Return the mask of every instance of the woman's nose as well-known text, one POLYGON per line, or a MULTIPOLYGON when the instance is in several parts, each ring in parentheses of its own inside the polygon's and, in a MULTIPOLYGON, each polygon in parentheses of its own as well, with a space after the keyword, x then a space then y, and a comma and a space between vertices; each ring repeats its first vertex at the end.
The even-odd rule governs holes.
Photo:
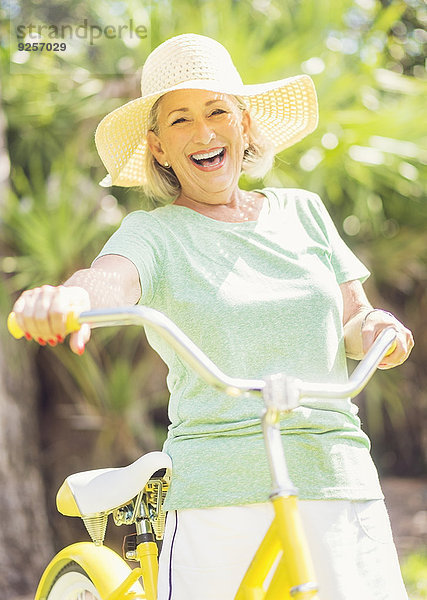
POLYGON ((194 130, 193 141, 200 144, 207 145, 211 140, 215 138, 215 133, 206 121, 202 119, 194 122, 194 130))

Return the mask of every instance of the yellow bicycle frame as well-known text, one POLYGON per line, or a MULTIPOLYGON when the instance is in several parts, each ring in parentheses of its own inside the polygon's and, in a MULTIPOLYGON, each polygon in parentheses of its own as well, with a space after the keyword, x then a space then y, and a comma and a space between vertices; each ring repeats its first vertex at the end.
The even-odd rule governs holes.
MULTIPOLYGON (((275 516, 248 569, 235 596, 235 600, 307 600, 315 597, 317 590, 311 585, 315 580, 314 574, 298 513, 296 496, 277 496, 272 499, 275 516), (270 578, 269 584, 264 583, 270 578)), ((46 569, 41 579, 34 600, 45 600, 49 591, 61 569, 72 560, 81 566, 92 581, 103 600, 157 600, 158 554, 156 542, 143 542, 137 546, 136 553, 140 565, 132 570, 121 557, 108 547, 96 545, 90 542, 80 542, 64 548, 53 559, 46 569), (139 578, 143 578, 144 590, 139 582, 139 578)))
MULTIPOLYGON (((272 480, 272 493, 270 498, 274 509, 274 517, 271 525, 259 547, 238 589, 235 600, 308 600, 315 597, 317 593, 313 568, 298 511, 297 497, 287 471, 280 431, 279 411, 273 406, 268 406, 263 416, 262 425, 272 480)), ((140 563, 133 570, 114 552, 106 547, 87 542, 73 545, 61 551, 48 566, 41 580, 35 600, 44 600, 61 569, 70 561, 74 561, 82 567, 94 584, 103 600, 157 600, 158 554, 156 542, 146 538, 137 545, 132 558, 140 563), (143 590, 139 582, 141 577, 143 582, 143 590)), ((67 486, 63 486, 59 492, 61 511, 68 515, 81 516, 78 508, 71 501, 67 486)))
POLYGON ((273 520, 250 565, 239 587, 235 600, 287 600, 293 598, 300 600, 313 598, 317 595, 317 590, 314 584, 315 579, 314 572, 298 513, 296 496, 278 496, 272 499, 275 515, 273 520), (271 578, 272 567, 275 567, 274 573, 271 578), (265 583, 270 574, 270 583, 265 583))

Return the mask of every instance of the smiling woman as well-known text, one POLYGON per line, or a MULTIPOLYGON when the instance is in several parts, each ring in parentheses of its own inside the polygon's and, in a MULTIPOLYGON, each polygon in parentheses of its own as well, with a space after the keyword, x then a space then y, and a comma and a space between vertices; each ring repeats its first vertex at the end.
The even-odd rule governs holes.
MULTIPOLYGON (((245 144, 241 166, 241 170, 251 177, 261 178, 270 170, 274 159, 274 147, 262 134, 256 124, 255 118, 251 118, 248 127, 247 136, 248 140, 245 144)), ((146 183, 144 187, 145 194, 153 200, 155 205, 169 202, 177 197, 181 188, 180 183, 169 163, 165 165, 155 159, 153 154, 150 152, 146 154, 146 183)), ((243 99, 234 95, 217 94, 218 98, 213 100, 213 104, 219 104, 217 108, 211 107, 211 119, 213 120, 220 115, 237 109, 241 113, 248 110, 243 99), (228 105, 224 108, 219 105, 222 103, 228 105)), ((154 104, 150 111, 148 118, 148 130, 159 136, 159 119, 160 105, 164 97, 160 97, 154 104)), ((213 158, 214 168, 221 163, 221 158, 225 158, 223 148, 213 149, 213 158), (214 158, 215 154, 218 154, 217 163, 214 158)), ((175 119, 172 124, 184 123, 189 120, 187 114, 175 119)), ((194 157, 197 165, 198 156, 194 157)), ((211 105, 208 99, 207 106, 211 105)))
MULTIPOLYGON (((129 213, 89 268, 76 273, 60 288, 45 286, 24 293, 14 306, 18 323, 29 338, 62 341, 68 311, 141 302, 166 314, 224 371, 237 377, 264 377, 278 372, 309 381, 341 382, 347 379, 346 356, 361 359, 381 332, 391 325, 396 331, 396 346, 379 367, 392 368, 407 359, 413 345, 412 334, 391 314, 371 306, 361 286, 370 273, 343 242, 318 195, 305 190, 268 188, 244 191, 238 186, 241 171, 266 173, 273 155, 299 141, 317 126, 317 102, 312 80, 304 75, 263 84, 244 86, 227 50, 213 39, 186 33, 164 42, 150 54, 142 70, 142 96, 113 111, 100 122, 95 137, 98 151, 109 173, 103 185, 140 186, 164 206, 129 213)), ((231 398, 207 386, 149 327, 146 338, 168 365, 170 427, 164 449, 172 458, 173 474, 165 505, 168 515, 160 562, 159 600, 231 600, 272 517, 267 504, 271 484, 260 428, 258 399, 231 398)), ((369 452, 370 445, 351 402, 329 399, 305 403, 282 422, 281 436, 293 482, 299 490, 302 516, 323 600, 406 600, 404 589, 377 473, 369 452)), ((79 353, 89 339, 89 330, 84 327, 71 337, 72 348, 79 353)))
POLYGON ((204 205, 240 205, 244 193, 239 190, 238 181, 241 174, 245 149, 249 146, 249 127, 251 121, 248 110, 240 110, 234 98, 228 95, 205 90, 173 90, 162 97, 159 102, 157 132, 149 131, 147 135, 148 146, 156 162, 164 167, 172 170, 179 184, 179 193, 174 202, 188 207, 194 207, 195 202, 202 212, 204 205))

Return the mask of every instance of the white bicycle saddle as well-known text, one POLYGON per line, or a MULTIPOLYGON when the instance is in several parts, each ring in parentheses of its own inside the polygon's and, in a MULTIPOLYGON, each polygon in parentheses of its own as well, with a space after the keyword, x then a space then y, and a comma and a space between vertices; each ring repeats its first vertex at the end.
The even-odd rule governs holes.
POLYGON ((162 469, 172 470, 171 458, 164 452, 156 451, 144 455, 128 466, 119 468, 112 468, 92 470, 78 473, 68 476, 57 493, 56 501, 59 512, 67 516, 87 516, 110 512, 114 509, 127 503, 139 493, 145 486, 154 473, 162 469))

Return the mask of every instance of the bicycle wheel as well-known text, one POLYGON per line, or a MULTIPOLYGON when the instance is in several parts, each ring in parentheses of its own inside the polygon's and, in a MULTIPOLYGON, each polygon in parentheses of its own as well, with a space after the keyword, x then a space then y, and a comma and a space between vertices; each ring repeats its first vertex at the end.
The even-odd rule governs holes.
POLYGON ((46 600, 102 600, 93 583, 82 567, 74 562, 70 562, 58 573, 46 597, 46 600))

